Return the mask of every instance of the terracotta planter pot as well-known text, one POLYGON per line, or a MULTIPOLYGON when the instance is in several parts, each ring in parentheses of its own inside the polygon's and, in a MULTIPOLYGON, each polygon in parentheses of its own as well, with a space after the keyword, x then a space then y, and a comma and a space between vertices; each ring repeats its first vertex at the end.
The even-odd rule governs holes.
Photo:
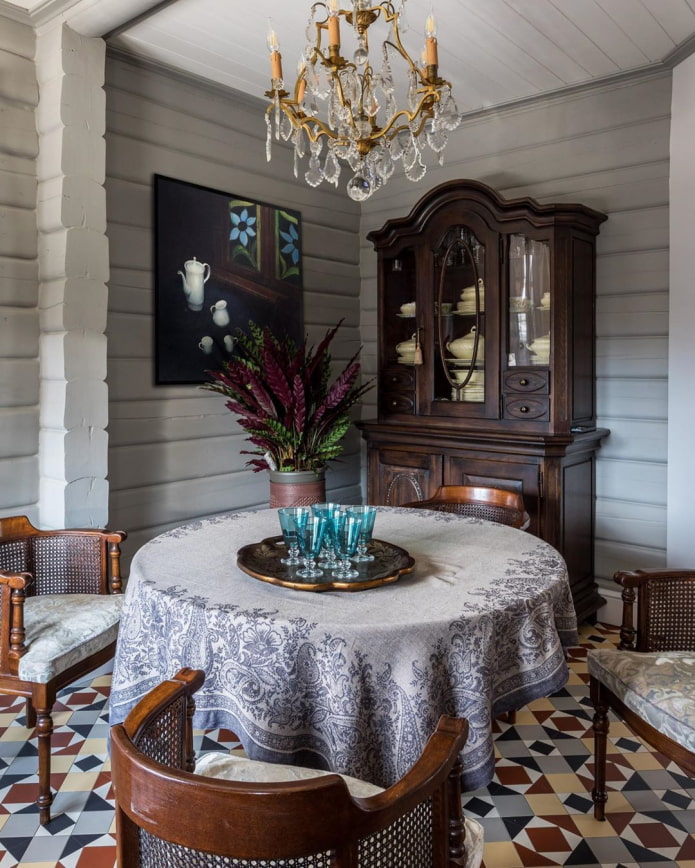
POLYGON ((269 508, 275 508, 289 506, 306 506, 316 503, 325 502, 326 496, 325 469, 321 471, 293 471, 287 472, 269 471, 270 489, 269 508))

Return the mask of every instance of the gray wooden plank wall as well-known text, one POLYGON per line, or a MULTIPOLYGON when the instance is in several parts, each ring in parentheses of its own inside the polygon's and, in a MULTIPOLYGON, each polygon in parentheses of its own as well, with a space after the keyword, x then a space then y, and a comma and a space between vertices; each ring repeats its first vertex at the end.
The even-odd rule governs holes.
POLYGON ((36 213, 36 162, 38 143, 34 114, 38 99, 38 89, 34 67, 34 32, 29 26, 3 18, 0 31, 0 516, 24 513, 37 522, 39 410, 39 333, 36 213))
MULTIPOLYGON (((320 339, 326 328, 345 318, 335 344, 334 359, 345 362, 359 347, 359 209, 340 190, 315 190, 294 179, 288 149, 275 147, 272 162, 266 163, 263 106, 171 73, 109 53, 106 74, 107 114, 107 206, 111 269, 109 288, 108 343, 110 526, 129 530, 125 558, 155 534, 186 521, 218 512, 268 505, 267 476, 244 469, 244 436, 220 396, 204 392, 194 386, 154 386, 153 311, 154 302, 152 180, 155 173, 300 210, 303 223, 304 303, 305 327, 312 343, 320 339)), ((343 461, 329 469, 328 484, 332 499, 360 502, 360 439, 355 429, 349 435, 343 461)))
MULTIPOLYGON (((601 450, 597 466, 596 572, 606 586, 615 569, 664 565, 665 561, 666 515, 669 147, 671 74, 663 72, 480 115, 465 122, 451 137, 442 169, 435 165, 417 186, 402 178, 400 167, 387 186, 364 205, 361 229, 362 319, 365 371, 374 372, 376 355, 376 256, 364 236, 392 217, 406 215, 425 190, 452 178, 471 178, 487 183, 507 197, 529 195, 543 202, 580 202, 609 214, 598 238, 597 385, 599 423, 613 432, 601 450)), ((374 415, 373 405, 363 407, 364 418, 374 415)))

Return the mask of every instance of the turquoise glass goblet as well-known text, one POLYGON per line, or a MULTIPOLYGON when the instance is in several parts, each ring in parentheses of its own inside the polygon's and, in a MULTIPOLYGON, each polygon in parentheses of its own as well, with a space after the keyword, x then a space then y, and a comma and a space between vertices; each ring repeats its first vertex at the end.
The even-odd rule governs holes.
POLYGON ((329 569, 335 568, 338 563, 336 548, 335 530, 333 520, 333 516, 342 511, 341 505, 337 503, 330 502, 326 503, 313 504, 310 509, 316 514, 323 514, 326 518, 326 525, 324 533, 323 543, 318 566, 329 569))
POLYGON ((300 553, 298 536, 300 527, 307 521, 310 511, 308 507, 283 507, 278 509, 278 515, 282 532, 283 538, 288 550, 288 556, 280 559, 283 564, 292 566, 299 565, 303 562, 300 553))
POLYGON ((362 522, 359 516, 345 512, 339 517, 333 517, 336 524, 337 552, 339 560, 339 565, 331 574, 336 578, 344 580, 359 577, 360 573, 352 567, 350 562, 356 551, 362 522))
POLYGON ((317 578, 323 575, 323 571, 317 567, 316 560, 321 550, 326 524, 326 517, 320 513, 310 515, 301 527, 298 534, 299 548, 304 561, 304 566, 297 571, 296 575, 305 578, 317 578))
POLYGON ((347 508, 348 513, 358 516, 361 520, 361 527, 358 540, 356 553, 352 559, 355 562, 369 562, 374 560, 374 556, 367 553, 367 547, 372 538, 373 531, 377 510, 375 506, 352 506, 347 508))

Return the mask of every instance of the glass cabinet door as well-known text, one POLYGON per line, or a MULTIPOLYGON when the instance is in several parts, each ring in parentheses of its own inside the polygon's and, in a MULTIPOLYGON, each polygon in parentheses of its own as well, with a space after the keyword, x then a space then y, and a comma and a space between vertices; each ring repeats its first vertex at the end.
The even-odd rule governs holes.
POLYGON ((550 361, 551 343, 550 316, 552 303, 550 281, 550 250, 548 241, 536 240, 521 234, 509 235, 508 245, 509 280, 508 367, 535 365, 548 366, 550 361))
POLYGON ((433 313, 435 328, 434 401, 461 402, 477 404, 485 402, 485 247, 469 228, 457 225, 447 232, 434 254, 434 273, 433 313))

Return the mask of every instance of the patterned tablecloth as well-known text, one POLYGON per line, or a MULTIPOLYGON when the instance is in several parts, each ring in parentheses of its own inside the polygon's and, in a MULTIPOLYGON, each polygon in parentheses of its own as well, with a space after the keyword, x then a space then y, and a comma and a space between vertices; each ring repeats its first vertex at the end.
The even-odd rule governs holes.
POLYGON ((323 767, 388 787, 413 765, 442 712, 468 718, 471 732, 463 756, 465 790, 486 786, 493 774, 492 717, 562 688, 568 676, 563 647, 577 642, 576 621, 564 561, 555 549, 531 534, 481 520, 419 510, 379 508, 374 536, 406 548, 416 560, 415 571, 392 584, 360 592, 302 592, 262 582, 238 570, 235 556, 239 547, 279 533, 276 511, 234 513, 188 524, 157 537, 138 551, 131 566, 114 667, 110 707, 111 723, 120 722, 145 693, 184 666, 204 669, 207 681, 197 696, 196 726, 209 729, 224 727, 236 732, 250 758, 323 767))

